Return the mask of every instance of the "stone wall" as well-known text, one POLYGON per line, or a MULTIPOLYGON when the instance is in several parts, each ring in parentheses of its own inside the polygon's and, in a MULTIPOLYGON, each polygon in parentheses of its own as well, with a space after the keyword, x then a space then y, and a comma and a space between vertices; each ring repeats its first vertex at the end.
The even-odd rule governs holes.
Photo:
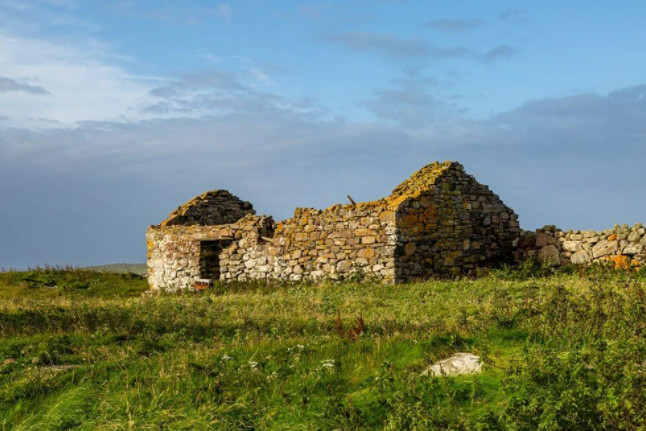
POLYGON ((208 191, 181 206, 159 225, 150 226, 147 233, 149 278, 152 289, 173 290, 196 287, 205 283, 204 279, 234 280, 269 279, 292 280, 346 279, 359 275, 371 276, 388 283, 408 281, 436 276, 464 274, 478 268, 495 266, 505 263, 519 263, 531 257, 555 265, 586 264, 602 261, 623 269, 646 264, 646 228, 642 225, 620 226, 604 231, 564 231, 550 225, 530 233, 520 230, 516 214, 486 186, 479 183, 456 162, 434 163, 422 168, 401 184, 389 196, 375 201, 332 206, 324 210, 297 208, 292 218, 276 223, 269 217, 254 215, 252 205, 223 190, 208 191))
MULTIPOLYGON (((235 223, 224 225, 213 225, 209 226, 193 225, 151 226, 147 229, 146 237, 148 249, 148 280, 152 288, 167 291, 173 291, 181 289, 192 289, 197 281, 204 278, 201 244, 205 241, 221 241, 226 244, 225 251, 241 243, 247 245, 252 246, 260 242, 262 236, 272 235, 273 221, 267 217, 248 215, 235 223)), ((230 271, 229 266, 236 267, 235 262, 223 262, 220 256, 220 276, 230 271)))
POLYGON ((248 202, 241 200, 227 191, 219 189, 206 192, 194 198, 178 208, 165 220, 161 224, 161 226, 188 225, 217 225, 233 223, 249 214, 255 214, 252 205, 248 202))
POLYGON ((519 261, 532 257, 540 261, 556 265, 584 264, 595 263, 610 263, 619 268, 625 268, 646 264, 646 228, 639 223, 629 227, 625 225, 602 231, 584 230, 574 230, 564 231, 553 226, 546 226, 533 232, 523 232, 515 258, 519 261))
POLYGON ((149 280, 152 288, 166 290, 190 288, 204 278, 226 280, 271 279, 292 280, 346 279, 357 275, 374 277, 387 283, 401 282, 438 275, 453 275, 467 272, 477 267, 501 264, 512 260, 512 250, 520 234, 516 214, 486 187, 480 184, 456 162, 436 163, 422 168, 401 184, 387 197, 375 201, 333 206, 324 210, 297 208, 293 217, 275 224, 271 218, 254 216, 252 206, 223 190, 211 191, 197 197, 179 208, 158 226, 150 226, 147 235, 149 254, 149 280))
POLYGON ((224 251, 221 258, 222 265, 227 269, 222 271, 221 279, 228 280, 264 279, 305 280, 316 280, 325 278, 337 280, 350 277, 354 274, 371 275, 388 282, 395 281, 394 254, 396 239, 394 223, 395 213, 389 208, 386 200, 351 205, 336 205, 324 210, 297 207, 294 217, 277 224, 273 236, 257 243, 244 240, 224 251))
POLYGON ((416 173, 408 180, 395 189, 391 197, 403 196, 405 200, 399 205, 397 221, 399 241, 396 256, 397 279, 404 281, 413 278, 426 278, 438 275, 456 275, 480 267, 510 263, 513 258, 513 250, 518 241, 520 230, 516 214, 508 207, 486 186, 479 183, 471 176, 465 173, 461 163, 431 164, 416 173), (422 183, 430 177, 435 178, 433 187, 423 187, 422 183))

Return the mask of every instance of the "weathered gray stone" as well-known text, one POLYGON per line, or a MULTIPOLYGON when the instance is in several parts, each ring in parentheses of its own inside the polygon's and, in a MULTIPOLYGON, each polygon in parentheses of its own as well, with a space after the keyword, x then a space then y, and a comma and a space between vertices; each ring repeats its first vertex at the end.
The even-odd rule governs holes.
POLYGON ((589 251, 583 250, 582 250, 575 253, 570 256, 570 260, 572 264, 586 264, 592 261, 592 257, 589 251))
POLYGON ((618 249, 618 245, 617 241, 602 240, 595 245, 592 249, 592 254, 595 259, 610 255, 615 253, 618 249))
POLYGON ((570 252, 574 252, 578 251, 581 247, 581 242, 579 241, 575 241, 571 240, 569 241, 564 241, 562 245, 563 249, 570 252))
POLYGON ((476 374, 482 372, 482 365, 479 356, 469 353, 458 353, 453 356, 435 363, 420 373, 424 376, 428 375, 440 377, 445 376, 450 376, 472 374, 476 374))
POLYGON ((538 250, 537 258, 540 262, 555 265, 560 265, 560 254, 558 250, 555 245, 547 245, 538 250))
POLYGON ((352 267, 352 262, 348 260, 343 260, 345 261, 340 261, 337 265, 337 272, 341 274, 348 273, 352 267))
POLYGON ((637 242, 633 243, 630 243, 625 246, 622 252, 622 254, 628 255, 631 256, 636 255, 642 253, 644 249, 643 245, 637 242))

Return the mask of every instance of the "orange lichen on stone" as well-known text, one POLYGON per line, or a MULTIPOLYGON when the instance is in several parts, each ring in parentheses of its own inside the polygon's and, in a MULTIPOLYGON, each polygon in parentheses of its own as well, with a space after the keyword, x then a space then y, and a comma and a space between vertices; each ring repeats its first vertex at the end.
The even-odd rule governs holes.
POLYGON ((629 257, 625 255, 618 255, 607 258, 614 263, 614 268, 617 269, 627 270, 631 269, 631 261, 629 257))
POLYGON ((617 234, 611 234, 608 238, 609 241, 616 241, 617 239, 617 234))
POLYGON ((462 167, 458 162, 444 161, 446 162, 435 162, 425 166, 416 172, 408 179, 403 182, 394 189, 389 197, 389 199, 405 196, 409 198, 417 197, 422 193, 435 185, 437 181, 446 171, 452 167, 462 167))

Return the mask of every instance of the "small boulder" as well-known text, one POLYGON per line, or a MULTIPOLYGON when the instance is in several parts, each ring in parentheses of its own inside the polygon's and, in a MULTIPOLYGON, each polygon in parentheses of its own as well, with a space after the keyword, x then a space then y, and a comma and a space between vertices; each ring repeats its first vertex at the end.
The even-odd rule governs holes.
POLYGON ((422 371, 421 375, 441 376, 448 376, 470 374, 476 374, 482 372, 482 365, 479 356, 468 353, 458 353, 453 356, 435 363, 423 371, 422 371))

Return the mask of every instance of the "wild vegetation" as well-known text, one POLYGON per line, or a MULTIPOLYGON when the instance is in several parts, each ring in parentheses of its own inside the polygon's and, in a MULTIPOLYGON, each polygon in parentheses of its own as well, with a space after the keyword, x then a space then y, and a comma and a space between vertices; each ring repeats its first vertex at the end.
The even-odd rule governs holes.
POLYGON ((646 277, 643 272, 609 270, 604 267, 555 271, 529 262, 520 269, 496 271, 478 279, 437 280, 405 285, 382 285, 368 280, 314 285, 245 283, 216 285, 209 293, 141 296, 148 284, 142 277, 68 269, 49 269, 0 273, 0 424, 3 430, 94 430, 149 429, 153 430, 374 429, 401 430, 443 429, 474 430, 645 429, 646 417, 646 277), (458 352, 472 352, 484 358, 483 374, 442 378, 419 375, 429 364, 458 352))

